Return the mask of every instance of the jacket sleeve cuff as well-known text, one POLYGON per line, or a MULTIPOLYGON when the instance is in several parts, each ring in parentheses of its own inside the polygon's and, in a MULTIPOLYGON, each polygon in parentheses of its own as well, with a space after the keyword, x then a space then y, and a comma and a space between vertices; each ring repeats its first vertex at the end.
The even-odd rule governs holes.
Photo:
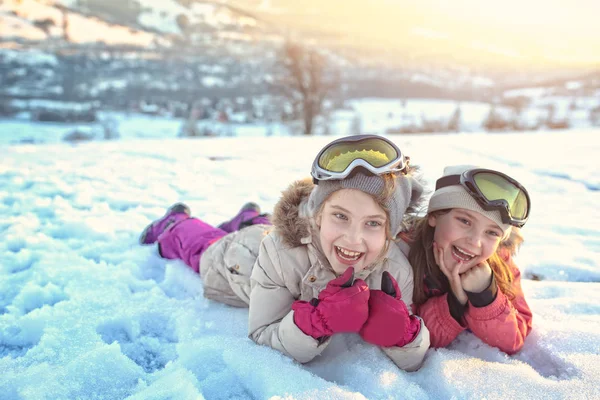
POLYGON ((310 361, 322 352, 330 341, 330 337, 325 337, 317 339, 303 333, 296 325, 293 318, 294 311, 290 311, 281 321, 279 327, 279 331, 280 341, 286 352, 297 361, 301 363, 305 363, 310 361))
POLYGON ((463 325, 462 322, 463 317, 466 310, 467 305, 462 305, 455 296, 451 290, 447 294, 447 302, 450 314, 452 317, 458 324, 463 325))
POLYGON ((420 322, 420 329, 418 335, 410 342, 401 347, 397 346, 387 347, 380 347, 398 367, 406 371, 415 371, 419 369, 423 363, 426 353, 430 346, 430 333, 423 321, 420 317, 416 317, 420 322))
POLYGON ((475 320, 485 321, 494 319, 504 312, 507 306, 507 298, 501 291, 497 291, 496 298, 489 305, 482 307, 469 307, 469 308, 465 317, 475 320))
MULTIPOLYGON (((436 316, 438 319, 437 323, 441 326, 443 326, 445 331, 454 338, 460 333, 465 330, 465 326, 459 322, 453 317, 448 308, 448 312, 445 312, 445 308, 442 304, 441 309, 439 308, 436 316)), ((447 302, 449 301, 442 298, 440 298, 441 301, 447 302)), ((445 297, 449 296, 449 293, 443 296, 445 297)))
POLYGON ((492 278, 489 286, 483 291, 479 293, 465 291, 470 302, 473 306, 478 308, 485 307, 493 303, 497 296, 497 290, 498 290, 494 275, 492 273, 492 278))

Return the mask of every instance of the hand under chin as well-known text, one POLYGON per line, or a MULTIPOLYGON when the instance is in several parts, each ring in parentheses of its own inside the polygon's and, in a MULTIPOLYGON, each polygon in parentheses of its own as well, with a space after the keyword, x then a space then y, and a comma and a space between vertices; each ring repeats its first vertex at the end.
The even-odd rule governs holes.
POLYGON ((461 275, 470 270, 478 264, 475 263, 470 262, 466 263, 461 264, 463 265, 458 265, 458 262, 455 267, 459 267, 459 274, 461 274, 461 275))

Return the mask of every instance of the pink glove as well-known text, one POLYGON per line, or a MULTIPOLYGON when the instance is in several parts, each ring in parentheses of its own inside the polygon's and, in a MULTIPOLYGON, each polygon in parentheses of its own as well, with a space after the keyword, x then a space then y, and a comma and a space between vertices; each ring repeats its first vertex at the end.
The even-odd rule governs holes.
POLYGON ((401 293, 396 281, 386 270, 382 276, 381 290, 371 290, 371 295, 369 299, 369 318, 361 330, 360 334, 366 342, 385 347, 397 346, 401 347, 413 341, 420 331, 420 320, 414 316, 410 315, 405 304, 401 299, 401 293))
POLYGON ((342 332, 358 332, 368 318, 369 308, 368 304, 370 292, 366 283, 360 279, 356 279, 353 283, 354 271, 353 267, 349 267, 342 276, 330 281, 324 290, 319 293, 318 299, 313 298, 310 302, 297 300, 291 305, 294 312, 294 322, 304 333, 316 339, 342 332))

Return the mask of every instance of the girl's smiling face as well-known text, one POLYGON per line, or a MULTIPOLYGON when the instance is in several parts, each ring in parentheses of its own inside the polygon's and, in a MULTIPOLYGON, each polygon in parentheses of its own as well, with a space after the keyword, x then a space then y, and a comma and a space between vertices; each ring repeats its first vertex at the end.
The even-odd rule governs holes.
POLYGON ((428 224, 435 228, 434 239, 438 247, 443 249, 443 259, 447 268, 452 271, 460 264, 460 273, 464 272, 489 258, 496 250, 503 235, 502 229, 490 219, 477 212, 459 208, 455 208, 444 214, 432 214, 428 216, 428 224))
POLYGON ((353 266, 356 274, 373 263, 380 255, 386 244, 386 226, 388 219, 385 212, 370 195, 355 189, 342 189, 333 193, 324 203, 321 212, 317 218, 317 224, 320 228, 319 233, 320 242, 324 253, 336 274, 341 275, 348 267, 353 266))

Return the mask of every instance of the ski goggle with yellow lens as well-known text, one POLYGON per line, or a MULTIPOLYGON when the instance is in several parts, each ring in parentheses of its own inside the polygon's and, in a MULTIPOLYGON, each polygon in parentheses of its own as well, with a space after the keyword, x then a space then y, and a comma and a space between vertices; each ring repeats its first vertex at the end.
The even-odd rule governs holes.
POLYGON ((460 185, 478 202, 481 207, 487 211, 499 210, 504 223, 521 228, 527 221, 529 216, 531 204, 529 195, 526 189, 518 182, 512 178, 500 172, 487 169, 473 169, 464 172, 459 175, 451 175, 440 178, 436 184, 436 190, 449 186, 460 185))
POLYGON ((356 168, 361 167, 375 175, 386 173, 403 171, 406 167, 406 160, 399 148, 392 142, 383 137, 375 135, 356 135, 335 140, 321 150, 313 162, 311 173, 314 183, 325 180, 340 180, 349 176, 356 168))

